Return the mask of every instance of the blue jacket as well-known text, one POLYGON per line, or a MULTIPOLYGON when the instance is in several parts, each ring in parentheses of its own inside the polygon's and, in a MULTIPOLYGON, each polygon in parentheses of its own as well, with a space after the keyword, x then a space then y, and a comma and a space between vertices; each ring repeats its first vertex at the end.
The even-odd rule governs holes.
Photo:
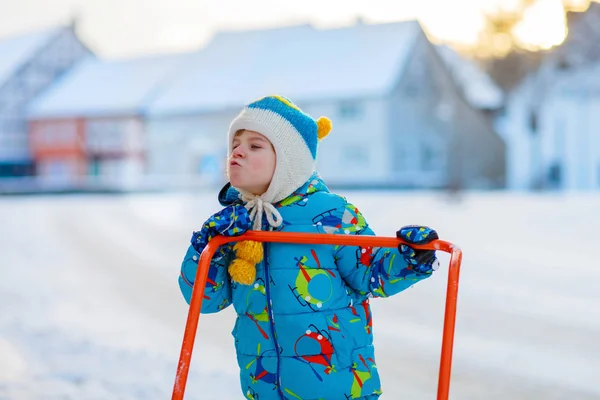
MULTIPOLYGON (((369 298, 391 296, 430 276, 431 272, 416 274, 396 249, 324 245, 308 245, 264 243, 264 261, 257 265, 257 277, 255 283, 249 286, 231 282, 226 269, 234 254, 228 244, 212 260, 201 313, 215 313, 233 304, 237 316, 233 332, 243 392, 247 399, 266 400, 318 400, 375 399, 382 393, 375 361, 369 298)), ((279 230, 290 232, 330 233, 358 235, 374 235, 358 209, 344 198, 330 192, 318 175, 314 175, 305 185, 283 201, 275 204, 285 221, 279 230)), ((183 295, 189 303, 200 250, 191 245, 183 262, 179 282, 183 295)), ((231 189, 223 195, 235 201, 235 193, 231 189)))

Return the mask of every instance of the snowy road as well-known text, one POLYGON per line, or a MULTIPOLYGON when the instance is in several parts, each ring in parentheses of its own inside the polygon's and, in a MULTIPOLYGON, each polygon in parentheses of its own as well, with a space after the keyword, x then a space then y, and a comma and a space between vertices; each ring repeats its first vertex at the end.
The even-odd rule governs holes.
MULTIPOLYGON (((87 196, 0 198, 0 400, 59 399, 169 399, 186 316, 186 307, 177 285, 178 268, 192 231, 218 206, 212 195, 186 195, 87 196)), ((451 399, 600 399, 600 267, 596 266, 598 233, 592 228, 600 226, 600 196, 561 197, 506 194, 472 194, 460 203, 447 203, 437 195, 382 193, 344 193, 363 212, 377 234, 389 236, 401 225, 415 223, 433 225, 443 238, 459 244, 465 253, 461 276, 451 399)), ((378 367, 383 381, 384 399, 435 399, 446 277, 444 270, 429 280, 393 298, 373 302, 378 367)), ((202 316, 188 387, 188 398, 207 400, 241 399, 231 335, 233 317, 231 309, 216 315, 202 316)), ((448 264, 448 256, 441 255, 442 264, 448 264)))

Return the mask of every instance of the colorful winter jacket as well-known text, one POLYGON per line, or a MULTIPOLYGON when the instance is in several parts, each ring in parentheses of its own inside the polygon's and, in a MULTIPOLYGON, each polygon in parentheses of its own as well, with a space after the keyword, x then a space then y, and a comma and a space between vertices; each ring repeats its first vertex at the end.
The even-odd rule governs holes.
MULTIPOLYGON (((249 286, 230 282, 226 268, 234 255, 230 245, 224 245, 212 260, 201 313, 215 313, 233 304, 237 317, 232 333, 234 339, 243 392, 247 399, 268 400, 317 400, 376 399, 382 391, 375 361, 369 298, 391 296, 430 276, 431 272, 419 273, 408 264, 396 249, 326 245, 306 245, 275 243, 264 243, 264 261, 257 265, 257 277, 255 283, 249 286)), ((276 205, 285 222, 277 229, 282 231, 332 234, 375 235, 358 209, 343 198, 330 192, 316 174, 301 188, 276 205)), ((182 265, 179 282, 183 295, 189 303, 200 250, 193 239, 182 265)), ((231 188, 226 196, 235 200, 235 193, 231 188)))

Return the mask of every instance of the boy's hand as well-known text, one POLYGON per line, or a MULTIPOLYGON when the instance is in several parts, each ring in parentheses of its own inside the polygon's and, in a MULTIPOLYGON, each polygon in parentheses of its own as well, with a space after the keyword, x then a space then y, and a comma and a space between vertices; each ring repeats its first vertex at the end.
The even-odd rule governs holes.
POLYGON ((202 250, 212 238, 218 235, 229 236, 236 236, 241 235, 247 231, 251 226, 251 220, 248 212, 244 206, 240 205, 231 205, 216 213, 209 218, 203 225, 201 231, 194 232, 191 241, 197 251, 201 252, 202 250))
MULTIPOLYGON (((437 260, 435 250, 418 250, 404 244, 401 244, 397 247, 407 263, 413 266, 413 269, 418 272, 424 273, 439 269, 439 261, 437 260)), ((437 232, 429 227, 413 225, 409 225, 401 228, 397 233, 397 237, 408 243, 419 245, 427 244, 435 240, 439 239, 437 232)))
POLYGON ((244 233, 251 227, 251 222, 249 214, 246 208, 241 205, 231 205, 216 213, 205 222, 203 226, 203 230, 207 230, 211 233, 213 238, 216 234, 220 234, 224 236, 236 236, 244 233))

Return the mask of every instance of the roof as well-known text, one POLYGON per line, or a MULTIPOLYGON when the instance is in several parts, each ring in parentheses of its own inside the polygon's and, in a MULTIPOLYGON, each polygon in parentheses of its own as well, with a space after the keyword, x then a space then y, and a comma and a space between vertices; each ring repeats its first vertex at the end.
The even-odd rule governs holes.
POLYGON ((495 109, 500 108, 503 104, 504 98, 504 94, 501 88, 494 82, 490 76, 473 61, 460 55, 450 47, 444 45, 442 46, 436 46, 439 54, 447 67, 451 72, 457 84, 461 89, 467 101, 476 108, 483 109, 495 109))
POLYGON ((549 59, 553 62, 557 62, 567 64, 571 67, 579 67, 600 60, 600 46, 598 42, 600 38, 600 3, 592 2, 585 12, 571 13, 568 26, 568 34, 563 44, 552 51, 549 55, 549 59))
POLYGON ((38 52, 61 28, 52 28, 15 36, 3 39, 0 39, 0 85, 7 80, 24 64, 38 52))
POLYGON ((61 79, 38 97, 29 107, 28 114, 30 118, 41 118, 110 116, 143 114, 147 104, 160 89, 160 85, 174 76, 178 67, 189 54, 170 54, 133 59, 108 61, 90 57, 82 61, 61 79))
POLYGON ((235 108, 258 97, 274 93, 281 94, 297 102, 313 99, 375 96, 390 92, 397 81, 421 29, 416 20, 398 23, 369 25, 360 23, 351 27, 321 30, 308 25, 255 31, 225 32, 218 33, 206 46, 191 57, 186 68, 177 79, 173 81, 149 108, 149 114, 155 116, 182 113, 190 113, 235 108))

